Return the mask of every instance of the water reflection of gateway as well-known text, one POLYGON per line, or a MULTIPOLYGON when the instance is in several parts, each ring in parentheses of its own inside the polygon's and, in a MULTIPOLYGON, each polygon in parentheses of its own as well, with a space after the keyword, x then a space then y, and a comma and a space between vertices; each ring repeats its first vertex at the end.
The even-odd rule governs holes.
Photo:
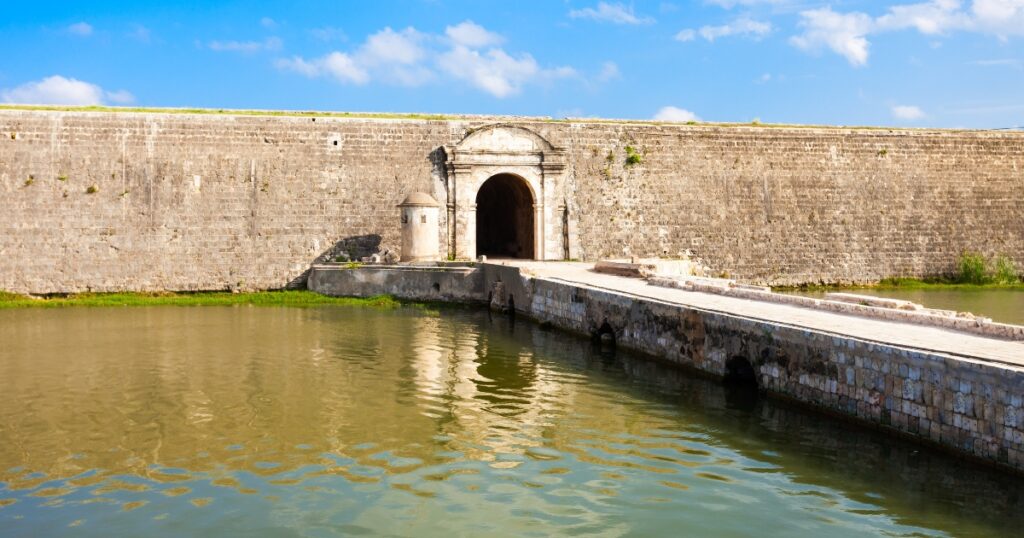
POLYGON ((541 444, 536 430, 551 425, 551 419, 574 400, 574 387, 558 381, 557 376, 533 356, 535 352, 501 331, 482 332, 463 324, 432 317, 424 317, 417 320, 411 343, 412 359, 416 372, 417 390, 424 403, 424 413, 438 420, 439 432, 473 448, 467 457, 484 461, 493 461, 496 453, 519 453, 541 444))

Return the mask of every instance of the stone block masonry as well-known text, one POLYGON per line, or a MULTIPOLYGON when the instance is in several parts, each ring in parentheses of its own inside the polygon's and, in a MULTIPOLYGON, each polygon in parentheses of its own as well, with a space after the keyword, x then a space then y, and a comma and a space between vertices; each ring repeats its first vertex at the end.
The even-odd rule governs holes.
POLYGON ((759 386, 771 394, 843 415, 992 463, 1024 470, 1024 367, 874 341, 771 321, 714 312, 559 280, 526 277, 518 279, 507 269, 502 280, 522 282, 516 304, 526 304, 522 311, 532 317, 575 332, 592 335, 607 325, 620 345, 717 376, 725 376, 731 361, 742 361, 754 368, 759 386))
POLYGON ((723 377, 728 361, 743 360, 754 366, 759 384, 771 394, 858 419, 994 463, 1004 464, 1024 472, 1024 368, 974 361, 968 359, 767 322, 711 313, 605 291, 538 279, 528 311, 529 316, 587 335, 607 323, 612 328, 619 344, 686 366, 723 377))
MULTIPOLYGON (((68 112, 0 109, 0 289, 28 293, 129 290, 267 289, 303 284, 310 265, 341 254, 360 255, 399 248, 400 221, 395 206, 411 192, 427 192, 443 204, 451 202, 446 150, 486 125, 509 122, 508 118, 462 118, 440 120, 76 111, 68 112)), ((632 256, 675 256, 690 250, 716 272, 754 283, 863 282, 890 276, 923 276, 949 272, 962 250, 1005 254, 1024 266, 1024 134, 992 132, 666 125, 622 122, 525 120, 513 122, 565 152, 556 192, 546 193, 545 240, 565 247, 546 250, 577 259, 632 256), (627 161, 626 145, 640 157, 627 161)), ((442 255, 454 239, 442 230, 442 255)))
POLYGON ((588 336, 614 335, 615 344, 717 377, 725 376, 731 368, 748 366, 760 388, 769 393, 991 463, 1024 472, 1024 344, 885 320, 859 320, 848 316, 775 304, 757 304, 737 298, 724 301, 717 295, 648 286, 639 280, 564 268, 576 264, 523 262, 523 266, 485 264, 448 271, 410 271, 406 268, 345 268, 339 265, 317 265, 309 282, 312 290, 331 295, 371 295, 388 293, 411 299, 473 302, 511 308, 540 322, 588 336))

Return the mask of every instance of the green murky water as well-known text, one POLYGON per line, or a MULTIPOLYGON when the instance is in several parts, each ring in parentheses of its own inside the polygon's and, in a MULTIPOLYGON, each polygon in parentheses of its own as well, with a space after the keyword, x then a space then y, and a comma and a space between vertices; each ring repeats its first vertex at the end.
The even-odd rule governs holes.
MULTIPOLYGON (((920 289, 890 290, 857 289, 844 292, 912 301, 930 308, 968 312, 991 318, 996 322, 1024 325, 1024 290, 1016 289, 981 289, 920 289)), ((796 294, 820 298, 824 297, 825 292, 798 292, 796 294)))
POLYGON ((159 307, 0 311, 0 536, 522 536, 577 535, 802 536, 929 535, 1004 536, 1020 532, 1024 487, 1021 480, 790 407, 748 398, 641 358, 592 347, 589 341, 474 311, 431 312, 348 308, 159 307))

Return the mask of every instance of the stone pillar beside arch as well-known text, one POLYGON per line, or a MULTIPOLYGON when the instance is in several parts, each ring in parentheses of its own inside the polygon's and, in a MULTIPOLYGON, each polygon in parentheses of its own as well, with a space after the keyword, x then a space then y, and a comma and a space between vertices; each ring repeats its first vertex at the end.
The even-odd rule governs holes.
POLYGON ((477 196, 484 183, 496 176, 514 176, 529 190, 532 200, 533 232, 532 258, 539 260, 563 259, 566 251, 563 242, 562 218, 557 209, 563 206, 564 190, 565 153, 536 133, 523 127, 506 124, 498 124, 474 130, 455 146, 446 147, 448 178, 447 201, 449 232, 449 255, 457 259, 476 259, 478 255, 477 226, 478 213, 477 196))

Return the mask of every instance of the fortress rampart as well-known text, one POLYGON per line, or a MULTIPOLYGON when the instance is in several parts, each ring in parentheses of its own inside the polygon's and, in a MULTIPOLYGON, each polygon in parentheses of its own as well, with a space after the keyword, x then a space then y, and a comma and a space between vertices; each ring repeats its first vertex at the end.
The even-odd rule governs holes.
POLYGON ((949 272, 963 250, 1006 254, 1024 266, 1024 134, 1002 132, 689 125, 634 122, 515 120, 495 118, 422 119, 20 110, 0 109, 0 290, 30 293, 129 290, 267 289, 302 284, 312 262, 397 250, 401 242, 397 204, 412 192, 429 192, 441 205, 441 250, 451 258, 468 258, 494 247, 477 241, 480 222, 501 227, 501 220, 478 212, 492 206, 477 198, 482 184, 499 175, 522 183, 514 198, 522 208, 511 233, 520 243, 508 252, 540 259, 596 259, 604 257, 696 255, 715 271, 749 282, 776 284, 873 281, 888 276, 925 276, 949 272))

